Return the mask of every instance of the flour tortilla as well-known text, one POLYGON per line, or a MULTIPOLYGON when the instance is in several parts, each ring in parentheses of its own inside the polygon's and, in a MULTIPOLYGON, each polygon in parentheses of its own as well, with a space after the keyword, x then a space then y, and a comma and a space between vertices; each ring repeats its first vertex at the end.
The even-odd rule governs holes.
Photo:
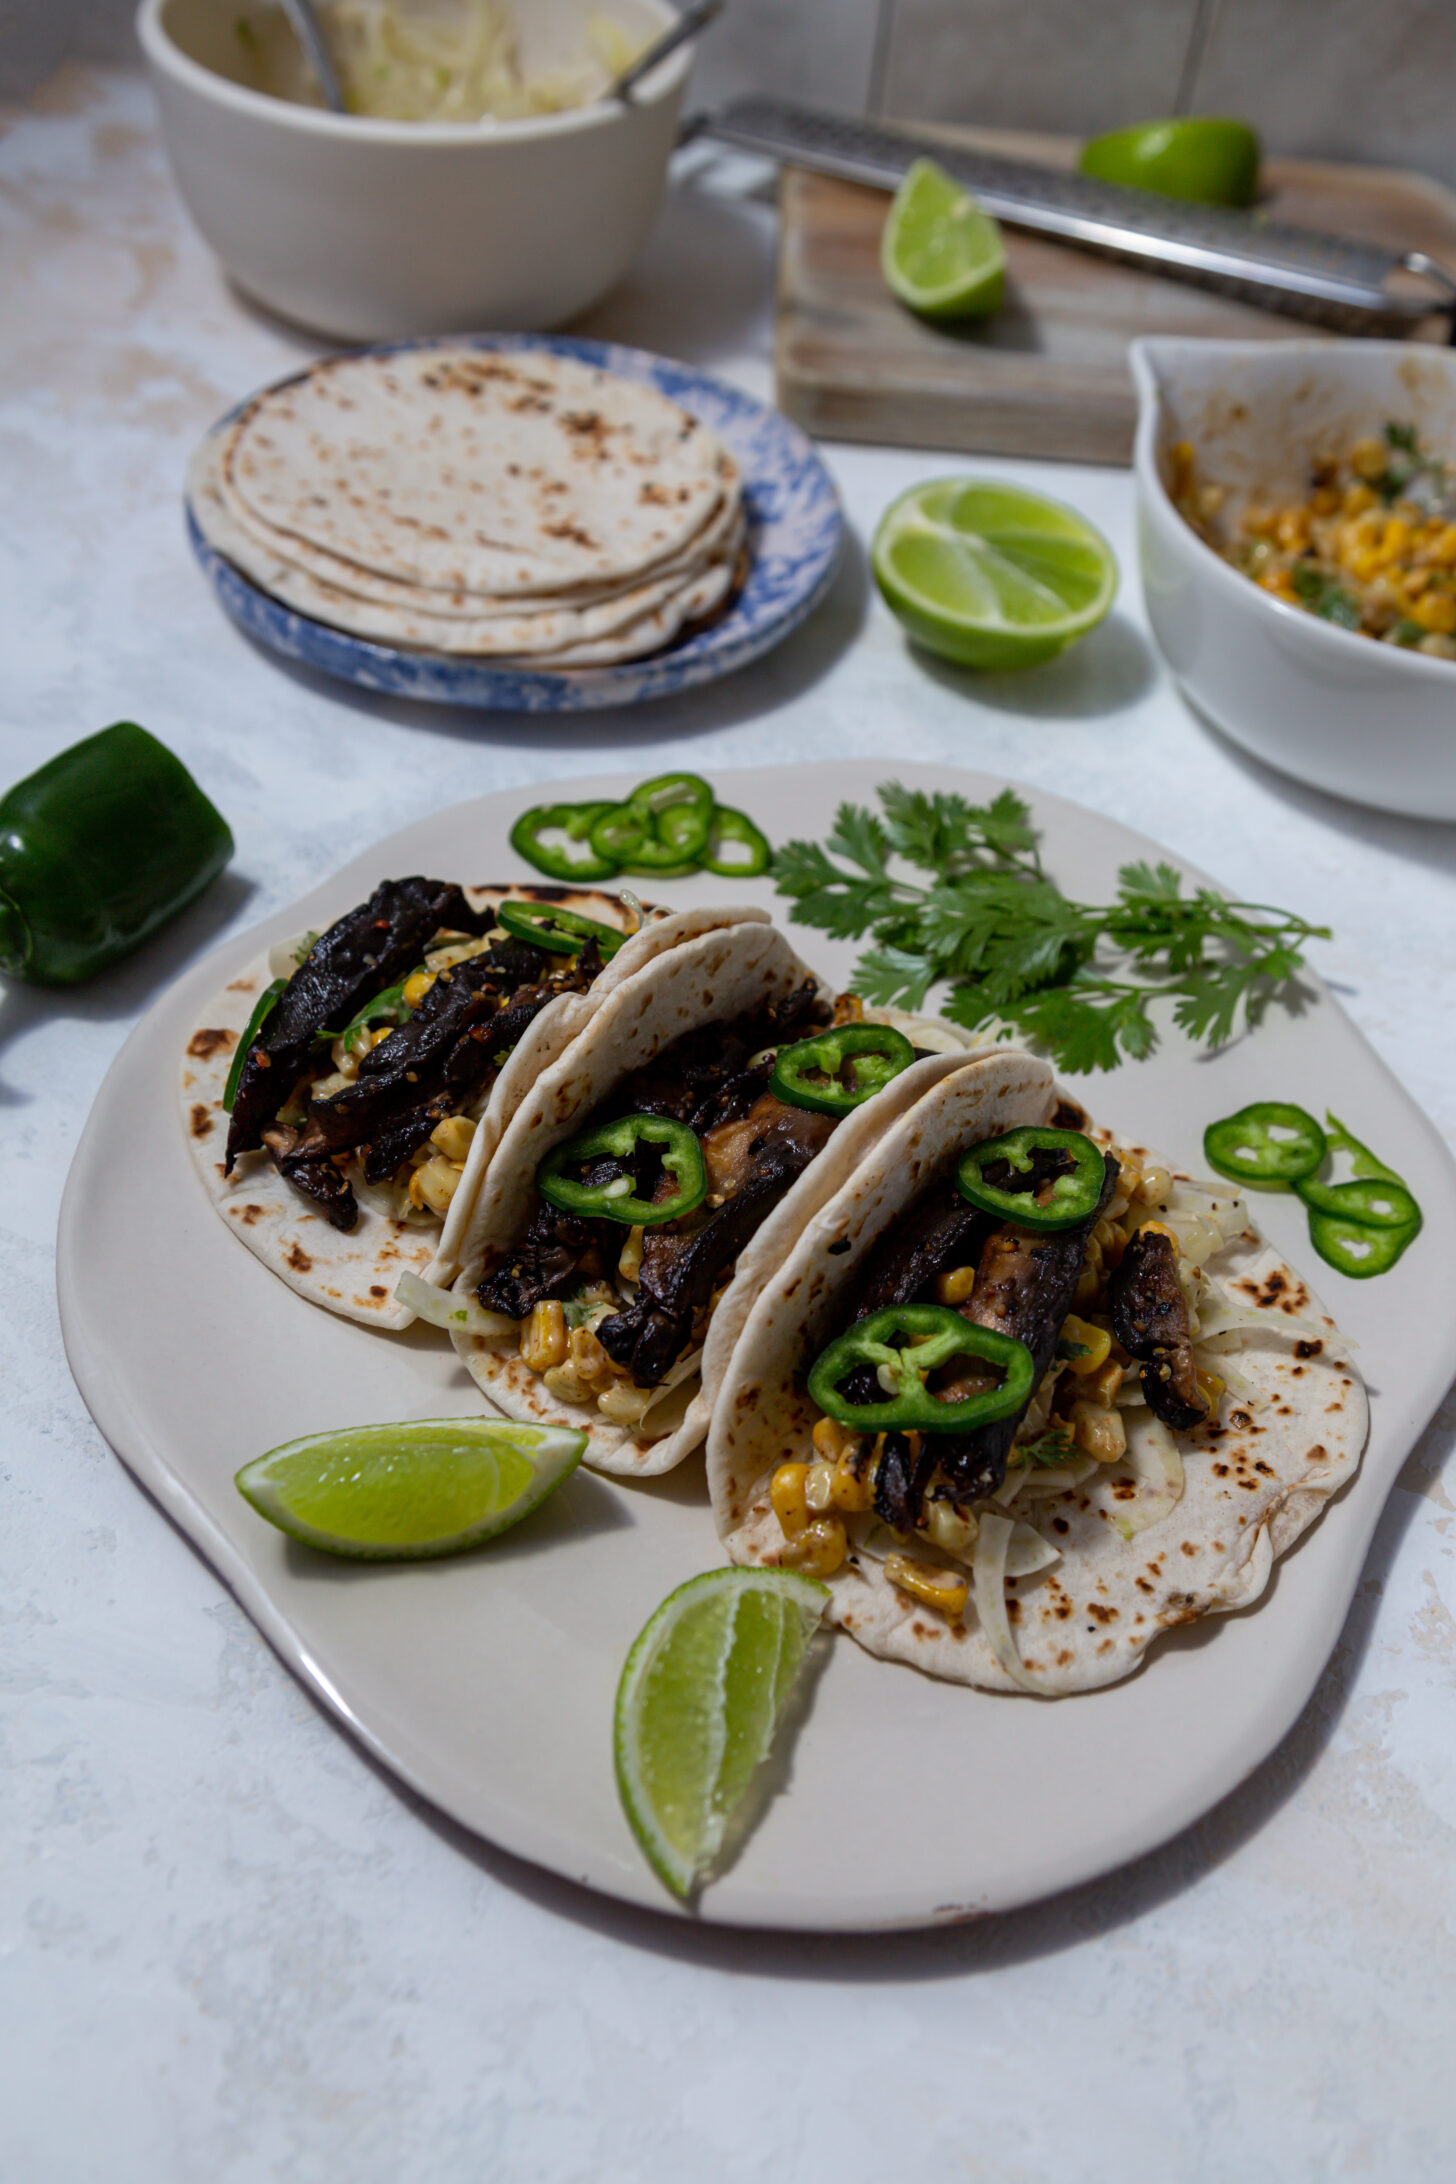
POLYGON ((381 641, 401 641, 440 650, 504 654, 550 651, 567 644, 599 640, 639 620, 715 570, 732 567, 744 539, 744 519, 733 465, 728 464, 723 495, 700 532, 677 553, 645 575, 540 594, 514 594, 501 598, 458 590, 449 592, 413 585, 366 569, 266 525, 251 512, 227 483, 222 460, 229 427, 209 432, 193 454, 185 483, 188 503, 207 541, 255 583, 295 610, 381 641))
MULTIPOLYGON (((1238 1304, 1268 1311, 1268 1335, 1252 1331, 1232 1357, 1255 1400, 1224 1398, 1223 1424, 1177 1437, 1186 1473, 1183 1497, 1166 1517, 1128 1540, 1117 1527, 1136 1502, 1128 1471, 1108 1465, 1081 1488, 1010 1507, 1062 1553, 1059 1563, 1007 1585, 1021 1665, 1049 1696, 1095 1689, 1131 1674, 1160 1630, 1248 1605, 1265 1590, 1275 1557, 1288 1549, 1356 1470, 1369 1428, 1366 1395, 1333 1322, 1302 1280, 1251 1227, 1205 1266, 1205 1275, 1238 1304), (1317 1321, 1326 1332, 1320 1340, 1288 1327, 1289 1318, 1317 1321)), ((772 1472, 781 1461, 809 1458, 815 1416, 801 1383, 809 1362, 842 1328, 858 1271, 877 1241, 924 1191, 950 1173, 965 1144, 1050 1117, 1056 1094, 1046 1064, 1005 1051, 984 1056, 933 1090, 884 1134, 874 1151, 817 1214, 758 1297, 718 1388, 706 1461, 715 1520, 730 1557, 740 1564, 774 1564, 786 1545, 767 1495, 772 1472)), ((969 1603, 964 1626, 953 1625, 898 1593, 872 1555, 862 1550, 831 1582, 830 1619, 873 1653, 949 1680, 1001 1691, 1018 1688, 996 1659, 969 1603)), ((1160 1157, 1093 1127, 1094 1138, 1146 1168, 1160 1157)), ((1150 1414, 1123 1412, 1131 1443, 1150 1414)))
MULTIPOLYGON (((680 947, 659 960, 651 973, 604 1001, 587 1032, 555 1066, 543 1073, 502 1137, 460 1244, 457 1290, 468 1294, 508 1253, 532 1215, 535 1171, 550 1149, 575 1134, 621 1081, 690 1030, 733 1018, 789 995, 814 975, 772 926, 726 930, 680 947)), ((920 1059, 844 1121, 739 1255, 732 1281, 714 1310, 700 1365, 660 1398, 660 1407, 637 1428, 609 1422, 595 1406, 567 1403, 552 1395, 519 1357, 517 1333, 498 1340, 456 1329, 450 1338, 486 1398, 503 1416, 570 1425, 586 1433, 588 1466, 622 1476, 656 1476, 673 1469, 706 1435, 717 1383, 756 1295, 801 1228, 877 1140, 889 1121, 943 1075, 963 1067, 969 1055, 962 1049, 920 1059)))
POLYGON ((715 434, 651 387, 547 351, 503 352, 446 346, 334 358, 257 397, 233 424, 222 454, 225 476, 250 511, 270 527, 405 584, 501 597, 625 579, 667 561, 699 533, 722 496, 722 447, 715 434))
MULTIPOLYGON (((652 918, 619 949, 587 993, 558 996, 530 1025, 495 1079, 446 1220, 399 1220, 361 1203, 358 1223, 348 1234, 338 1231, 285 1180, 265 1151, 243 1154, 229 1177, 222 1172, 228 1121, 222 1102, 232 1058, 259 996, 291 951, 272 951, 259 957, 208 1004, 184 1049, 181 1076, 182 1112, 189 1145, 207 1193, 232 1233, 298 1293, 338 1314, 376 1328, 404 1329, 416 1316, 393 1295, 405 1270, 445 1285, 453 1278, 471 1209, 500 1136, 536 1081, 560 1058, 603 1003, 673 949, 721 927, 768 925, 762 910, 732 905, 673 912, 652 918)), ((475 908, 508 899, 549 901, 614 925, 625 922, 623 904, 606 892, 527 884, 465 887, 475 908)))

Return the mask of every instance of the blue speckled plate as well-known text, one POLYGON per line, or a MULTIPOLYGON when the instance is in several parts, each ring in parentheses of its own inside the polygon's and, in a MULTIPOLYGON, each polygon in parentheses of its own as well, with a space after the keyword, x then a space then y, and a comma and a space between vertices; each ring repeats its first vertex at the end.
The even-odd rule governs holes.
POLYGON ((785 418, 715 377, 638 349, 582 339, 503 334, 385 345, 385 353, 435 346, 550 350, 649 384, 716 431, 741 467, 748 524, 749 574, 729 611, 709 627, 643 660, 563 672, 506 666, 367 641, 291 610, 251 582, 205 540, 189 504, 186 516, 191 547, 226 610, 251 637, 284 657, 371 691, 463 707, 528 712, 574 711, 634 703, 675 693, 731 673, 769 650, 796 629, 822 597, 833 576, 844 523, 834 485, 809 439, 785 418))

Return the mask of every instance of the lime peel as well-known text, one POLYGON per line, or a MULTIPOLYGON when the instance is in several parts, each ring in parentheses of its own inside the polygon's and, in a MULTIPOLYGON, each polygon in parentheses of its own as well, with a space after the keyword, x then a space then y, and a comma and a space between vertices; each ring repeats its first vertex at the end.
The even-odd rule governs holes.
POLYGON ((327 1553, 366 1560, 416 1560, 463 1553, 517 1524, 559 1486, 579 1462, 587 1441, 580 1431, 473 1417, 344 1428, 286 1443, 241 1468, 236 1475, 237 1488, 259 1514, 294 1539, 327 1553))
POLYGON ((945 320, 987 316, 1000 306, 1004 294, 1005 253, 999 228, 960 184, 933 160, 921 158, 912 163, 894 196, 881 236, 881 269, 887 285, 900 301, 923 317, 945 320))
POLYGON ((986 480, 941 479, 915 486, 892 503, 876 529, 871 556, 876 582, 891 609, 916 641, 944 657, 979 669, 1022 668, 1049 659, 1086 634, 1106 616, 1117 590, 1117 562, 1107 541, 1076 511, 1018 488, 986 480))
POLYGON ((619 1792, 628 1821, 649 1863, 672 1893, 685 1900, 699 1886, 721 1851, 727 1827, 771 1747, 777 1723, 830 1594, 824 1583, 789 1569, 729 1567, 697 1576, 676 1589, 652 1615, 629 1652, 617 1693, 614 1755, 619 1792))

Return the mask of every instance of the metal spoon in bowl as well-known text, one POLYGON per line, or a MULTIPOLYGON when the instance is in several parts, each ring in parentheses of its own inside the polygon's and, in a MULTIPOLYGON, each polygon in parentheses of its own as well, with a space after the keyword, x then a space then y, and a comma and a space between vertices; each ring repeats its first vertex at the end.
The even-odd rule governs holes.
POLYGON ((313 5, 313 0, 281 0, 281 4, 317 78, 327 105, 334 112, 342 114, 347 110, 339 78, 313 5))
POLYGON ((605 99, 624 97, 664 59, 682 44, 693 37, 722 10, 726 0, 689 0, 676 21, 650 42, 628 67, 613 79, 601 96, 605 99))

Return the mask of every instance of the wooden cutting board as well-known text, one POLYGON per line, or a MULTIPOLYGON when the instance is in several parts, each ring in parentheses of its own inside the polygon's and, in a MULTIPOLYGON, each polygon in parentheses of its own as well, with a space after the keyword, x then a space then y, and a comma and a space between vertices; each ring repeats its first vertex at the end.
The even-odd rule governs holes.
MULTIPOLYGON (((1136 408, 1125 348, 1138 333, 1272 339, 1311 333, 1308 325, 1007 228, 1007 301, 994 317, 953 330, 922 323, 893 299, 879 275, 879 237, 889 199, 884 193, 789 168, 782 175, 777 358, 778 405, 818 437, 1113 463, 1129 461, 1136 408)), ((1298 224, 1426 252, 1456 266, 1456 193, 1413 172, 1272 158, 1265 163, 1266 205, 1271 215, 1298 224)), ((1075 140, 999 131, 935 131, 945 139, 1065 168, 1075 163, 1075 140)), ((1441 343, 1449 332, 1447 320, 1423 320, 1412 337, 1441 343)))

